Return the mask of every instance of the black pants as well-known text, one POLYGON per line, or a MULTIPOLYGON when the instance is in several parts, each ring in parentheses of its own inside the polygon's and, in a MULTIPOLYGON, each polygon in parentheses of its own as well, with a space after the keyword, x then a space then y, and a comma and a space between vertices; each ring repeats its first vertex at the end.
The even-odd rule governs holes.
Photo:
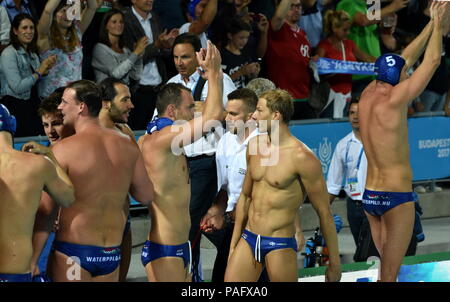
POLYGON ((37 113, 38 107, 40 103, 40 99, 33 95, 30 99, 26 100, 19 99, 11 96, 4 96, 0 101, 0 103, 4 104, 8 109, 11 114, 15 116, 17 125, 17 129, 14 137, 23 137, 40 135, 44 134, 42 123, 40 118, 37 113))
MULTIPOLYGON (((191 222, 191 226, 189 234, 189 239, 192 245, 192 267, 193 281, 196 282, 202 281, 200 277, 199 267, 200 255, 200 241, 201 239, 200 224, 201 219, 206 213, 210 207, 217 193, 217 178, 215 156, 210 156, 201 158, 193 159, 188 158, 189 174, 191 185, 190 214, 191 222)), ((217 245, 218 241, 213 243, 217 245)), ((214 238, 211 239, 215 241, 214 238)))
POLYGON ((352 235, 354 239, 355 245, 357 245, 361 227, 363 223, 367 218, 364 212, 362 205, 362 203, 353 201, 351 198, 347 198, 346 204, 347 208, 347 218, 352 235))
POLYGON ((154 112, 156 104, 157 91, 159 86, 149 86, 139 85, 136 91, 132 96, 132 102, 135 108, 131 110, 128 123, 132 130, 145 130, 147 126, 148 122, 150 122, 154 112))

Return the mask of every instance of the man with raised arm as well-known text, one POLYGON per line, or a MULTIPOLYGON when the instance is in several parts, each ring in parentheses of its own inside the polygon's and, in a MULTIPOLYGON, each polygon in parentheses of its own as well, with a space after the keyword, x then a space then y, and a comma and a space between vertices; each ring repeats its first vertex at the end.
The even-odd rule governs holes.
POLYGON ((153 186, 147 175, 142 156, 137 145, 127 136, 114 130, 105 128, 100 125, 98 115, 102 105, 101 89, 93 81, 81 80, 68 85, 64 91, 61 103, 58 108, 62 111, 65 126, 73 126, 76 133, 53 146, 52 150, 62 167, 66 170, 75 187, 76 197, 75 203, 69 208, 62 210, 52 252, 49 259, 49 275, 55 281, 118 281, 120 256, 120 247, 127 217, 125 211, 128 191, 137 201, 148 205, 153 198, 153 186), (79 274, 69 274, 75 269, 79 274))
POLYGON ((147 170, 152 181, 155 185, 155 199, 150 207, 151 219, 151 231, 142 251, 142 262, 146 269, 149 281, 186 281, 190 279, 189 271, 191 254, 189 238, 189 229, 191 224, 189 211, 190 191, 189 174, 186 157, 181 152, 185 146, 202 137, 209 129, 207 123, 210 120, 220 121, 223 115, 222 102, 223 76, 221 69, 221 59, 219 51, 209 40, 206 55, 203 49, 197 53, 197 59, 209 84, 208 95, 201 115, 194 118, 194 100, 190 90, 181 84, 171 83, 164 86, 158 95, 156 107, 160 116, 150 123, 147 129, 148 135, 143 139, 142 150, 147 170))
POLYGON ((230 248, 228 264, 225 275, 225 282, 256 282, 265 265, 271 282, 294 282, 298 281, 297 260, 297 241, 295 237, 298 226, 298 211, 307 194, 320 219, 320 227, 328 247, 330 262, 326 272, 326 281, 340 281, 341 272, 336 229, 331 212, 328 196, 320 162, 309 148, 290 133, 288 126, 294 110, 293 100, 290 94, 283 90, 271 90, 260 96, 253 118, 257 120, 259 131, 268 133, 269 139, 265 136, 257 136, 250 141, 247 150, 247 169, 241 193, 236 206, 236 218, 230 248))
POLYGON ((372 81, 362 93, 359 108, 360 133, 368 163, 368 168, 365 189, 363 196, 363 207, 369 220, 372 236, 381 258, 381 265, 379 273, 379 281, 395 282, 404 256, 412 235, 414 220, 414 203, 416 196, 412 189, 412 170, 410 165, 409 156, 407 121, 407 105, 422 92, 440 63, 442 47, 442 40, 443 28, 450 14, 450 6, 448 2, 439 2, 435 1, 432 5, 432 19, 422 32, 403 52, 401 56, 393 54, 386 54, 379 57, 375 63, 376 80, 372 81), (406 79, 406 72, 423 52, 426 45, 426 49, 423 61, 410 77, 406 79))
POLYGON ((13 138, 16 128, 16 119, 10 115, 6 107, 0 103, 0 282, 31 282, 32 243, 33 227, 43 189, 60 205, 66 207, 70 206, 75 201, 74 188, 72 183, 51 152, 37 152, 45 156, 17 151, 13 149, 13 138))

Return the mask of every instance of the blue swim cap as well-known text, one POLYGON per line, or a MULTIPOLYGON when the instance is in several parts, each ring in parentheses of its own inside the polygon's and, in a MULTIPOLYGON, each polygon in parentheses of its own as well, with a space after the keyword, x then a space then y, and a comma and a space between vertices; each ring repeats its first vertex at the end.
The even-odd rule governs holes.
POLYGON ((194 19, 196 19, 195 12, 195 8, 197 5, 201 0, 190 0, 189 4, 188 5, 188 12, 190 16, 194 19))
POLYGON ((7 108, 2 104, 0 104, 0 132, 3 131, 7 131, 14 135, 16 131, 16 118, 10 114, 7 108))
POLYGON ((376 79, 390 84, 394 85, 398 84, 400 80, 401 72, 406 62, 402 57, 396 54, 388 53, 389 54, 384 54, 379 57, 376 61, 374 70, 376 74, 376 79))

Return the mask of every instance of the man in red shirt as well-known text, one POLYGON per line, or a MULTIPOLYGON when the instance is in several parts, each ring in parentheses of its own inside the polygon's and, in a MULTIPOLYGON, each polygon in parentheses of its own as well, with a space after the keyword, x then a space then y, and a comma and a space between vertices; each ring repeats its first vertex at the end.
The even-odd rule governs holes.
POLYGON ((310 78, 309 63, 311 51, 311 46, 304 31, 299 28, 297 24, 301 17, 302 9, 300 0, 282 0, 278 6, 275 13, 270 22, 268 41, 268 47, 265 58, 267 66, 268 77, 275 83, 277 87, 288 91, 294 98, 294 114, 292 119, 304 119, 316 117, 314 111, 307 101, 310 91, 310 78))

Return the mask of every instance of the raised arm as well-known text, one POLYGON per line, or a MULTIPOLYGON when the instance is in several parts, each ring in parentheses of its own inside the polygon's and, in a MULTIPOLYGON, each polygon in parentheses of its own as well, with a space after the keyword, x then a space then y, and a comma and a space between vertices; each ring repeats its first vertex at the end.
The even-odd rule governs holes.
POLYGON ((217 12, 218 0, 209 0, 205 7, 204 8, 202 13, 200 17, 192 22, 189 28, 189 32, 198 35, 202 33, 207 31, 207 30, 211 24, 215 17, 217 12))
MULTIPOLYGON (((368 18, 367 14, 365 14, 358 12, 353 16, 353 23, 359 26, 368 26, 379 23, 384 17, 390 14, 394 13, 407 6, 409 2, 409 0, 393 0, 390 4, 381 9, 380 14, 380 18, 377 18, 372 20, 368 18)), ((372 0, 372 3, 376 1, 372 0)))
POLYGON ((97 8, 101 6, 103 2, 103 0, 87 0, 87 6, 83 11, 81 17, 80 25, 80 29, 81 33, 85 32, 89 26, 94 16, 97 9, 97 8))
POLYGON ((55 10, 59 4, 61 0, 48 0, 43 12, 40 18, 37 28, 38 36, 38 40, 37 42, 40 52, 42 52, 49 48, 49 39, 50 29, 52 22, 53 18, 53 14, 55 10))
POLYGON ((330 264, 327 268, 326 275, 326 281, 339 281, 341 276, 340 262, 336 229, 333 218, 329 201, 329 197, 327 191, 324 178, 322 172, 322 168, 320 162, 312 152, 308 150, 305 150, 298 154, 297 154, 294 162, 296 163, 298 172, 301 178, 307 194, 312 205, 319 217, 320 221, 320 228, 324 236, 325 241, 329 251, 330 264))
POLYGON ((281 1, 277 7, 275 12, 271 20, 271 26, 273 31, 279 31, 283 25, 288 12, 290 9, 292 2, 292 0, 281 0, 281 1))
POLYGON ((405 71, 409 70, 417 61, 423 53, 431 35, 433 30, 433 20, 431 20, 422 31, 403 51, 401 55, 406 61, 405 65, 403 69, 405 71))
POLYGON ((438 2, 440 3, 435 5, 435 12, 433 20, 433 30, 426 49, 423 61, 420 65, 414 72, 409 79, 402 82, 395 87, 392 93, 391 99, 394 104, 397 104, 402 106, 407 104, 420 95, 428 84, 439 65, 441 61, 442 45, 442 35, 443 27, 446 26, 445 20, 446 14, 450 14, 450 7, 449 2, 438 2))

